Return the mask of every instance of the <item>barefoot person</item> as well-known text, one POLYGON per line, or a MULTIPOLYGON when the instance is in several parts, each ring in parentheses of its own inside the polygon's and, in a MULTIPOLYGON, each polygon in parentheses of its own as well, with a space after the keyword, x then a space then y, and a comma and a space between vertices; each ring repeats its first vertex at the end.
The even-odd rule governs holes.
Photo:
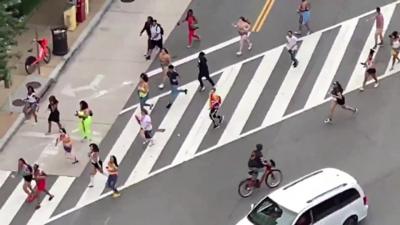
POLYGON ((245 18, 244 17, 240 17, 238 21, 234 24, 233 25, 237 30, 239 34, 240 38, 240 42, 239 51, 235 54, 239 56, 242 55, 242 50, 244 43, 245 42, 246 42, 248 46, 248 50, 251 50, 252 48, 252 44, 249 38, 249 36, 251 28, 250 22, 245 18))

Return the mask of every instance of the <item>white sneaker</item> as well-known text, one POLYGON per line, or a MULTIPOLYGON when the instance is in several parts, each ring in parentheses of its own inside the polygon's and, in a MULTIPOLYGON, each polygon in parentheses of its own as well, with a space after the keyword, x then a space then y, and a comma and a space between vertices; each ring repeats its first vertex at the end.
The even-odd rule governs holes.
POLYGON ((190 47, 191 49, 191 45, 187 45, 188 50, 190 47))
POLYGON ((360 110, 358 108, 354 108, 353 114, 355 114, 360 110))
POLYGON ((374 86, 374 88, 377 88, 379 85, 379 83, 375 83, 374 86))
POLYGON ((250 43, 248 47, 249 52, 252 48, 252 45, 254 44, 250 43))
POLYGON ((162 83, 158 85, 159 90, 160 89, 163 89, 164 87, 164 83, 162 83))
POLYGON ((153 140, 151 140, 153 139, 149 140, 149 146, 153 146, 155 144, 153 140))
POLYGON ((242 53, 243 52, 239 51, 237 52, 236 53, 237 57, 238 56, 242 55, 242 53))
POLYGON ((360 92, 363 92, 364 90, 363 86, 362 88, 361 86, 359 89, 360 92))
POLYGON ((324 120, 324 122, 325 124, 332 123, 332 119, 328 118, 324 120))
POLYGON ((203 86, 200 90, 201 92, 205 91, 205 87, 203 86))

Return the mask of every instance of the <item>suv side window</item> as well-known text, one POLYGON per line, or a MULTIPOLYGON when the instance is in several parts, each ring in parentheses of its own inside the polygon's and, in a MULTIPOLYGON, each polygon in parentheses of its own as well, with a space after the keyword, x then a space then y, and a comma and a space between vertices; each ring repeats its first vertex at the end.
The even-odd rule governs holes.
POLYGON ((340 207, 337 196, 334 196, 320 203, 312 208, 313 220, 314 223, 320 220, 334 212, 340 208, 340 207))
POLYGON ((351 188, 337 195, 338 201, 341 208, 346 206, 347 205, 360 198, 361 197, 359 193, 356 189, 352 188, 351 188))
POLYGON ((311 219, 310 210, 307 211, 301 215, 295 224, 296 225, 311 225, 311 219))

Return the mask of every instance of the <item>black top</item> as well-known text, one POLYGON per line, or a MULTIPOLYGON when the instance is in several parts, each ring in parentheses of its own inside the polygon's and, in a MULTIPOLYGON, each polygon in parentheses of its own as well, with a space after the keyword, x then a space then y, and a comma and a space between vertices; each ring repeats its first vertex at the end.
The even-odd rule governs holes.
POLYGON ((207 75, 209 72, 207 63, 207 59, 203 56, 199 56, 198 61, 199 73, 202 74, 206 73, 207 75))
POLYGON ((253 151, 250 158, 248 162, 248 167, 253 168, 263 168, 264 166, 263 161, 262 163, 262 158, 263 156, 261 151, 260 151, 254 150, 256 151, 253 151))
POLYGON ((151 33, 150 28, 151 23, 146 21, 140 33, 143 33, 145 30, 149 38, 151 37, 151 33))
POLYGON ((175 71, 168 71, 167 74, 168 78, 169 76, 170 84, 173 85, 177 85, 179 84, 178 81, 179 74, 175 71))

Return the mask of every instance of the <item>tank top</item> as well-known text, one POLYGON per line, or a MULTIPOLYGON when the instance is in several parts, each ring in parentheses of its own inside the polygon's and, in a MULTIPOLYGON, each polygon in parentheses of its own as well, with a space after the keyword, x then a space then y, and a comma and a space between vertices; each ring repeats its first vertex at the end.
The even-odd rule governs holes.
POLYGON ((139 97, 146 97, 148 95, 149 91, 146 83, 143 83, 138 87, 139 97))
POLYGON ((110 162, 108 164, 107 170, 109 175, 118 175, 118 168, 114 163, 110 162))

